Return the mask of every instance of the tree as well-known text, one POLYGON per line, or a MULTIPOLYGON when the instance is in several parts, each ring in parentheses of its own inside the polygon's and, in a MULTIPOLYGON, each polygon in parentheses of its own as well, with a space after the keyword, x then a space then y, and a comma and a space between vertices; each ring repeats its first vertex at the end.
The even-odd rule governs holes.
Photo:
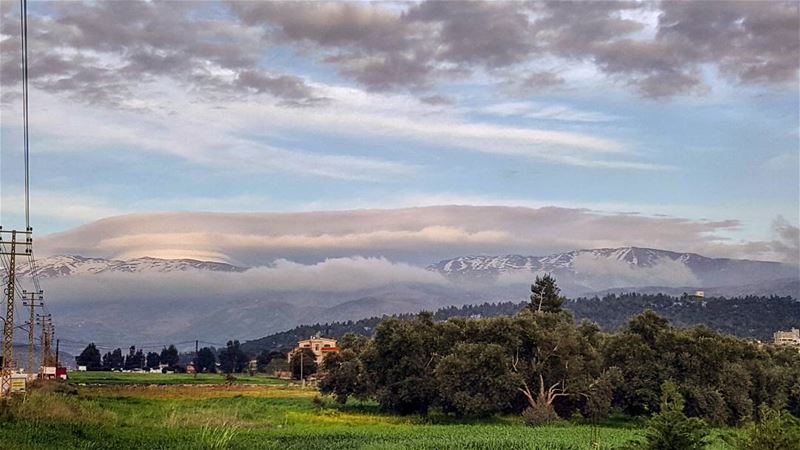
POLYGON ((159 367, 161 360, 160 362, 160 357, 159 353, 155 352, 148 352, 146 356, 146 367, 149 369, 154 369, 159 367))
POLYGON ((453 412, 461 416, 487 416, 509 410, 520 383, 518 374, 512 373, 506 351, 497 344, 483 344, 465 343, 455 347, 452 353, 443 358, 436 367, 435 372, 442 407, 444 411, 453 412))
POLYGON ((123 368, 124 364, 124 358, 121 349, 117 348, 111 352, 107 352, 103 357, 102 363, 105 370, 118 370, 123 368))
POLYGON ((196 360, 196 371, 199 372, 213 373, 216 372, 216 353, 213 348, 203 347, 198 352, 196 360))
POLYGON ((164 347, 160 354, 160 364, 166 364, 168 368, 173 368, 179 361, 179 357, 177 349, 173 344, 168 347, 164 347))
POLYGON ((317 373, 318 369, 318 366, 316 362, 316 356, 310 348, 304 348, 302 349, 298 349, 293 352, 291 358, 291 365, 293 377, 295 379, 306 378, 311 375, 317 373))
POLYGON ((663 346, 668 339, 669 327, 668 322, 648 309, 642 314, 631 318, 626 329, 609 338, 604 346, 605 365, 619 367, 626 382, 620 384, 616 402, 629 414, 636 415, 658 412, 660 385, 670 376, 668 364, 664 357, 668 349, 663 346))
POLYGON ((80 366, 86 366, 88 370, 92 371, 99 370, 102 368, 101 354, 94 343, 90 343, 81 353, 76 359, 76 364, 80 366))
POLYGON ((262 372, 266 370, 267 367, 273 359, 280 358, 284 358, 285 356, 282 352, 274 351, 270 351, 264 350, 256 357, 257 363, 257 370, 262 372))
POLYGON ((328 355, 323 361, 323 368, 325 374, 320 383, 320 391, 324 394, 332 394, 340 404, 345 404, 349 395, 359 399, 366 399, 373 391, 373 383, 363 360, 365 353, 369 350, 371 341, 365 337, 347 333, 339 342, 340 352, 328 355))
POLYGON ((566 314, 543 313, 537 310, 526 310, 521 312, 514 318, 519 330, 520 342, 513 357, 512 367, 520 376, 521 384, 518 389, 523 395, 528 405, 527 417, 539 417, 543 423, 557 418, 557 408, 562 407, 564 415, 574 412, 574 404, 576 399, 584 398, 602 373, 602 360, 599 353, 592 344, 592 337, 586 334, 584 329, 576 327, 571 318, 566 314))
POLYGON ((249 358, 240 347, 240 343, 237 339, 233 341, 228 341, 225 349, 222 349, 219 353, 219 361, 221 365, 221 368, 224 373, 239 373, 245 370, 249 363, 249 358))
POLYGON ((553 313, 561 311, 561 307, 566 299, 560 295, 560 288, 557 287, 555 278, 546 274, 541 277, 537 275, 534 283, 531 287, 531 308, 536 311, 553 313))
POLYGON ((447 353, 442 341, 444 334, 434 321, 431 313, 421 313, 415 320, 402 320, 394 318, 385 320, 377 327, 374 339, 374 352, 365 359, 365 363, 375 382, 375 397, 383 409, 402 414, 420 413, 425 415, 437 398, 437 388, 434 372, 438 360, 447 353))
POLYGON ((638 450, 704 450, 707 445, 706 441, 709 432, 703 420, 696 418, 689 418, 683 413, 684 401, 673 382, 667 380, 662 386, 661 403, 660 407, 661 411, 650 420, 645 431, 645 440, 630 443, 629 447, 638 450))
POLYGON ((582 411, 584 416, 595 420, 607 418, 611 410, 614 391, 614 387, 619 385, 624 382, 621 371, 615 366, 605 370, 601 376, 594 381, 583 395, 585 401, 582 407, 582 411))
POLYGON ((137 351, 134 345, 129 348, 129 353, 125 359, 124 366, 125 370, 140 369, 144 368, 145 364, 145 358, 143 353, 141 349, 137 351))

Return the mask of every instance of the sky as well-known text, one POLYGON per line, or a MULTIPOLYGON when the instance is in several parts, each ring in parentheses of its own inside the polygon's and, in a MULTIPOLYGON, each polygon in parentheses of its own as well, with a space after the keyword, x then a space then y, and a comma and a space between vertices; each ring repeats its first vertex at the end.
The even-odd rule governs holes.
MULTIPOLYGON (((800 15, 798 2, 339 2, 33 2, 29 5, 31 221, 44 252, 122 258, 141 256, 192 257, 255 265, 282 258, 311 263, 330 257, 371 256, 414 262, 473 253, 545 253, 580 248, 633 245, 799 263, 800 143, 800 15)), ((23 227, 21 116, 18 2, 0 1, 0 223, 6 228, 23 227)))

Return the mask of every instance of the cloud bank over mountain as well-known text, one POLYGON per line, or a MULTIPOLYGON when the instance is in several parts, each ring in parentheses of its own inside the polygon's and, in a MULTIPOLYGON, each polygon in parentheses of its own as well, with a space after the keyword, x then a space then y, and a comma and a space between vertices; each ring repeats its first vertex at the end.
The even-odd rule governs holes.
POLYGON ((357 256, 383 258, 420 265, 455 256, 475 254, 546 254, 573 249, 636 246, 695 252, 710 256, 741 257, 797 263, 796 229, 784 221, 779 223, 780 234, 773 242, 729 242, 724 233, 740 226, 736 220, 711 221, 666 217, 653 217, 630 213, 602 213, 589 210, 551 207, 535 208, 491 206, 433 206, 416 208, 284 213, 206 213, 184 212, 125 215, 101 220, 71 230, 42 237, 36 242, 39 254, 79 254, 85 256, 124 259, 146 256, 165 258, 190 258, 221 261, 246 266, 260 266, 281 259, 308 264, 328 259, 357 256))
POLYGON ((338 294, 379 288, 392 285, 415 284, 442 286, 448 284, 445 278, 438 273, 401 263, 392 263, 385 259, 353 257, 329 259, 315 264, 305 265, 283 260, 277 261, 274 265, 255 267, 239 272, 196 270, 163 273, 147 272, 83 274, 45 279, 42 284, 55 294, 61 302, 112 304, 135 298, 138 304, 148 304, 164 302, 190 302, 194 299, 251 299, 272 293, 301 291, 314 293, 323 292, 338 294))

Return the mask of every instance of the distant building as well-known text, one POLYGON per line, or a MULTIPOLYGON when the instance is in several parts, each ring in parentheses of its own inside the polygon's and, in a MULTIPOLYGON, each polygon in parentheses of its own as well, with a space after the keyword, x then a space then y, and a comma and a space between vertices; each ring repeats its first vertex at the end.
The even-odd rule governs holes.
POLYGON ((704 291, 700 290, 697 290, 693 295, 694 297, 699 298, 704 298, 705 296, 704 291))
POLYGON ((789 331, 779 331, 775 332, 773 336, 775 345, 780 345, 798 347, 800 350, 800 329, 793 328, 789 331))
POLYGON ((309 339, 298 341, 298 345, 289 355, 290 362, 292 354, 301 349, 310 349, 315 355, 317 364, 321 364, 327 354, 340 352, 337 346, 337 340, 330 338, 318 337, 314 337, 309 339))

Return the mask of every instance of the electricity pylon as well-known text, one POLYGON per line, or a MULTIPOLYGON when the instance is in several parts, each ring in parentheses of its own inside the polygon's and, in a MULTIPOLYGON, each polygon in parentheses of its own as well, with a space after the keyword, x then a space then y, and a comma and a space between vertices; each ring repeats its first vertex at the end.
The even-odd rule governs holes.
POLYGON ((3 329, 3 360, 0 372, 0 397, 10 392, 11 384, 11 375, 15 365, 13 352, 14 308, 16 281, 16 256, 32 256, 32 229, 27 227, 26 231, 4 230, 0 226, 0 254, 6 267, 7 275, 5 292, 6 310, 3 329), (10 236, 10 240, 3 237, 10 236))
POLYGON ((54 327, 52 323, 52 317, 50 313, 45 315, 37 315, 37 324, 41 326, 42 331, 41 338, 41 366, 43 367, 52 366, 53 360, 53 356, 51 350, 52 339, 54 331, 54 327))
POLYGON ((30 314, 29 319, 26 323, 28 326, 28 358, 27 373, 36 373, 34 370, 34 337, 35 315, 35 307, 43 307, 43 291, 39 289, 38 293, 23 291, 23 305, 29 307, 30 314))

